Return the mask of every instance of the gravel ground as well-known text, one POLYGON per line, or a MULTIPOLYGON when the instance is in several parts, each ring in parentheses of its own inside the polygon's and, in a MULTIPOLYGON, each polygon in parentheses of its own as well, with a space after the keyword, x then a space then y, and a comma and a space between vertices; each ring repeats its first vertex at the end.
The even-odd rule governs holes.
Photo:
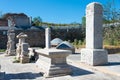
MULTIPOLYGON (((5 79, 3 80, 120 80, 120 77, 115 76, 102 73, 98 71, 95 71, 91 69, 86 69, 88 68, 83 67, 73 64, 72 63, 68 61, 68 62, 70 65, 72 69, 73 74, 64 76, 57 77, 51 78, 44 78, 37 68, 35 64, 36 63, 19 64, 21 63, 12 63, 12 62, 14 58, 14 56, 5 57, 4 54, 0 54, 0 61, 1 69, 3 72, 4 70, 6 74, 5 75, 5 79)), ((78 54, 73 54, 75 55, 71 55, 67 58, 72 60, 75 61, 79 61, 80 55, 78 54)), ((110 59, 111 63, 114 59, 115 58, 116 60, 116 58, 115 56, 112 61, 112 59, 110 59)), ((120 54, 118 58, 120 59, 120 54)), ((112 57, 112 55, 109 56, 112 57)), ((116 56, 118 56, 117 54, 116 56)))

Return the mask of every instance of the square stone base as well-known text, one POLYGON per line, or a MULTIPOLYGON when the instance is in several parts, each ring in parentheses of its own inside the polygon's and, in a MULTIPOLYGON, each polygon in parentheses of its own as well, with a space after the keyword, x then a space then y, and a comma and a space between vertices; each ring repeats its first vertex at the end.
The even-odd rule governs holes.
MULTIPOLYGON (((43 72, 43 76, 46 77, 52 77, 59 76, 72 74, 70 73, 72 72, 70 67, 67 63, 55 64, 51 64, 51 62, 47 61, 43 61, 45 60, 41 59, 41 56, 40 59, 37 60, 36 64, 39 69, 42 74, 43 72)), ((49 58, 48 59, 51 61, 49 58)))
POLYGON ((30 60, 28 56, 23 56, 25 57, 20 58, 20 63, 29 63, 29 59, 30 60))
POLYGON ((81 62, 83 62, 94 66, 99 65, 107 64, 108 62, 108 54, 107 50, 103 49, 81 49, 81 62))

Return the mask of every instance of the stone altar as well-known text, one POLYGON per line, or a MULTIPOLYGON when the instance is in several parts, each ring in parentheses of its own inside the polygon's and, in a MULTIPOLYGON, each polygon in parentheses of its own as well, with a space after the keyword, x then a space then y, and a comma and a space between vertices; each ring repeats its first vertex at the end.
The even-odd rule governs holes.
POLYGON ((55 76, 66 75, 71 74, 71 69, 69 65, 68 65, 66 61, 66 57, 70 54, 72 54, 72 52, 68 50, 64 50, 54 49, 36 49, 38 50, 34 50, 39 54, 39 58, 36 63, 36 64, 40 70, 40 71, 44 73, 44 75, 42 76, 47 77, 51 77, 55 76))

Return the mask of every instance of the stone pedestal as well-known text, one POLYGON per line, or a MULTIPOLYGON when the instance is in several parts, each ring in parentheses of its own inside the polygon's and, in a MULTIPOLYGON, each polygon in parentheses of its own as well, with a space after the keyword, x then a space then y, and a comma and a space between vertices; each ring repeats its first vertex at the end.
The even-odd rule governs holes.
POLYGON ((21 57, 20 58, 20 63, 29 63, 29 59, 30 61, 29 56, 23 56, 21 57))
POLYGON ((29 49, 29 44, 25 42, 25 40, 27 37, 27 35, 23 33, 19 33, 21 34, 17 35, 17 38, 19 38, 19 43, 17 43, 16 47, 17 45, 16 54, 17 52, 16 58, 19 62, 20 60, 20 63, 28 63, 29 61, 29 55, 28 54, 29 52, 28 47, 29 49))
POLYGON ((28 43, 22 43, 21 45, 21 49, 20 62, 23 63, 29 63, 29 57, 28 53, 29 53, 28 47, 29 47, 28 43))
POLYGON ((72 54, 72 52, 67 50, 52 49, 37 49, 39 50, 34 50, 39 54, 39 58, 36 63, 36 64, 40 70, 40 71, 44 73, 44 77, 51 77, 55 76, 66 75, 71 74, 71 69, 69 65, 68 65, 66 61, 66 57, 70 54, 72 54))
POLYGON ((107 64, 108 60, 108 58, 107 51, 103 49, 103 44, 102 29, 102 24, 103 26, 102 21, 103 20, 102 13, 103 9, 101 4, 96 2, 95 2, 88 4, 86 10, 86 48, 81 50, 81 62, 82 62, 92 65, 100 65, 107 64))
POLYGON ((81 62, 84 62, 91 65, 95 66, 96 65, 100 65, 105 64, 109 61, 108 60, 107 54, 108 56, 107 50, 103 49, 82 49, 81 52, 82 53, 81 56, 81 62))

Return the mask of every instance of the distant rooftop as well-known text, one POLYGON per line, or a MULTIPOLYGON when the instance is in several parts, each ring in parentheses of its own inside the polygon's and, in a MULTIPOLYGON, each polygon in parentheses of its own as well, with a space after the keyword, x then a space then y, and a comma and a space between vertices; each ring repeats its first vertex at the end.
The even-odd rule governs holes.
POLYGON ((9 16, 12 17, 21 16, 28 17, 26 14, 22 13, 7 13, 2 16, 3 19, 7 19, 9 16))

